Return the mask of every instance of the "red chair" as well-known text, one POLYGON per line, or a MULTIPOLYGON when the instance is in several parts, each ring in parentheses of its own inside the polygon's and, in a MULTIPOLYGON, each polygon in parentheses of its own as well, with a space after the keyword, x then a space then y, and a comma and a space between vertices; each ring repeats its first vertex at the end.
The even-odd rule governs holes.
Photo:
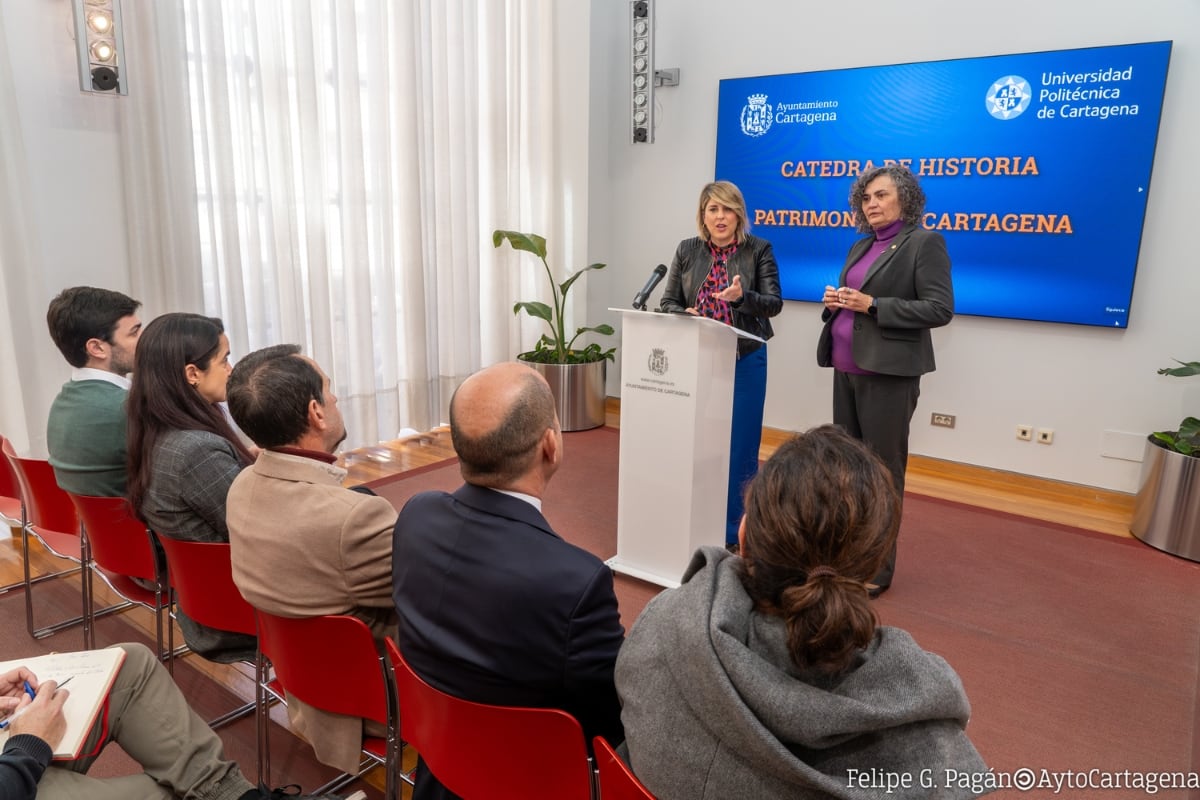
POLYGON ((312 793, 317 796, 336 791, 377 765, 384 765, 386 771, 385 800, 399 800, 400 750, 392 685, 386 678, 386 665, 378 653, 372 633, 363 621, 349 615, 333 615, 304 618, 286 618, 255 609, 259 643, 258 696, 259 782, 270 786, 269 716, 266 705, 267 693, 286 704, 286 693, 322 711, 375 721, 387 729, 387 737, 365 736, 363 742, 364 763, 357 775, 344 774, 312 793), (268 671, 273 668, 275 678, 268 681, 268 671))
POLYGON ((464 798, 488 798, 492 800, 591 800, 594 795, 592 771, 581 726, 576 719, 562 710, 486 705, 457 698, 436 689, 419 677, 404 659, 395 643, 388 637, 386 647, 396 686, 400 718, 400 737, 416 749, 429 769, 448 790, 464 798), (519 743, 524 757, 514 757, 508 744, 519 743))
MULTIPOLYGON (((9 440, 4 439, 2 445, 3 453, 19 483, 23 501, 21 527, 27 626, 31 637, 42 638, 63 629, 83 623, 84 649, 91 647, 92 636, 91 625, 93 617, 87 579, 82 580, 81 616, 40 628, 35 627, 34 618, 31 568, 29 550, 29 536, 35 536, 52 555, 83 565, 88 562, 86 543, 80 535, 80 525, 73 505, 64 491, 58 486, 52 469, 47 460, 18 457, 9 440)), ((54 574, 63 575, 77 570, 73 569, 54 574)))
MULTIPOLYGON (((21 491, 19 481, 7 457, 0 456, 0 524, 4 524, 14 530, 19 530, 23 528, 21 491)), ((24 588, 24 581, 18 581, 0 588, 0 595, 17 588, 24 588)), ((6 438, 0 435, 0 446, 8 447, 6 438)), ((39 576, 35 581, 48 578, 53 576, 39 576)))
MULTIPOLYGON (((172 589, 177 607, 188 617, 201 625, 251 636, 256 635, 254 611, 237 589, 232 579, 230 545, 225 542, 194 542, 159 536, 158 541, 166 554, 168 582, 172 589)), ((256 704, 251 702, 230 711, 209 722, 210 727, 215 729, 255 711, 256 704)))
POLYGON ((85 575, 88 586, 87 593, 94 604, 95 596, 91 577, 97 573, 110 588, 126 601, 146 608, 155 614, 157 652, 159 659, 170 664, 173 653, 173 626, 168 626, 168 646, 164 648, 164 611, 169 607, 169 592, 165 570, 160 565, 154 547, 152 534, 144 523, 134 517, 125 498, 85 496, 67 492, 83 526, 83 533, 91 556, 90 569, 85 575), (154 584, 155 589, 148 589, 136 582, 134 578, 154 584))
MULTIPOLYGON (((12 528, 21 524, 21 493, 18 479, 7 458, 0 458, 0 522, 7 522, 12 528)), ((0 436, 0 442, 7 442, 6 437, 0 436)))
POLYGON ((655 800, 655 796, 645 787, 623 760, 603 737, 598 736, 593 739, 593 751, 596 758, 599 789, 599 794, 602 800, 655 800))

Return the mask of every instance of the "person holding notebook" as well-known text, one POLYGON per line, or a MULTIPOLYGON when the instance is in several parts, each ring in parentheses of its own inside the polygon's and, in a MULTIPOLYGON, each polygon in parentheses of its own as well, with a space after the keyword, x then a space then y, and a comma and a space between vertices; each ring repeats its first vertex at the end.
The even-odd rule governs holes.
MULTIPOLYGON (((68 728, 64 708, 72 689, 59 689, 54 681, 41 682, 28 668, 20 667, 0 674, 0 722, 7 720, 9 737, 0 754, 0 800, 174 800, 181 797, 202 800, 277 800, 284 797, 339 800, 335 795, 300 796, 296 787, 269 790, 251 785, 235 763, 225 758, 220 738, 192 710, 169 674, 148 648, 138 644, 119 645, 126 653, 103 708, 85 741, 79 758, 51 763, 52 755, 68 728), (86 774, 106 745, 114 741, 144 769, 142 773, 108 778, 93 778, 86 774)), ((344 800, 365 800, 364 792, 357 792, 344 800)))

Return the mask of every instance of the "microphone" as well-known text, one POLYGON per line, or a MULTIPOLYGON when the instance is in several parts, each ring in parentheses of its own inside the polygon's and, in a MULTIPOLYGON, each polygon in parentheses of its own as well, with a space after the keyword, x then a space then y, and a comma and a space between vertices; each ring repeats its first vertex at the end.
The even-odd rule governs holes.
POLYGON ((660 264, 654 270, 645 285, 635 296, 632 303, 633 308, 639 310, 645 310, 646 301, 651 293, 666 275, 668 271, 666 265, 660 264))

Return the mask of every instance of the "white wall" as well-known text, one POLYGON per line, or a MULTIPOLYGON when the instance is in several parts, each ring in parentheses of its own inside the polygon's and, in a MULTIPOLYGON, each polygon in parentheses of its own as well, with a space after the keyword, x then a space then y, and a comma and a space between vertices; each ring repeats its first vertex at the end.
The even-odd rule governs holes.
MULTIPOLYGON (((0 37, 14 89, 15 119, 4 119, 2 136, 21 135, 24 152, 25 225, 16 235, 23 234, 30 263, 3 262, 4 284, 8 294, 0 305, 9 316, 13 329, 29 333, 15 346, 16 370, 25 388, 24 428, 4 431, 21 451, 44 456, 46 414, 59 386, 68 379, 70 369, 48 337, 44 315, 50 299, 66 286, 88 284, 129 292, 128 254, 116 111, 117 98, 80 93, 77 76, 71 10, 67 0, 0 0, 4 34, 0 37)), ((12 405, 20 402, 21 392, 5 391, 3 422, 20 416, 12 405)))
MULTIPOLYGON (((1125 331, 961 316, 934 334, 938 370, 923 379, 921 400, 912 425, 911 448, 913 453, 1122 491, 1136 491, 1140 462, 1105 456, 1105 431, 1129 432, 1110 438, 1140 459, 1140 438, 1152 430, 1174 427, 1186 413, 1200 416, 1200 383, 1155 375, 1157 367, 1200 358, 1200 270, 1195 249, 1197 161, 1188 147, 1200 125, 1200 6, 1193 0, 1062 0, 1056 3, 1016 0, 1000 8, 942 0, 911 0, 905 3, 800 4, 790 0, 759 0, 734 6, 713 0, 656 0, 656 67, 681 67, 681 86, 657 90, 656 143, 636 146, 628 143, 628 0, 593 0, 590 260, 611 263, 610 273, 589 283, 589 322, 618 322, 606 307, 626 307, 655 264, 668 262, 679 240, 694 233, 694 208, 700 187, 713 177, 718 80, 725 78, 1173 39, 1173 49, 1129 326, 1125 331), (1053 446, 1022 442, 1014 436, 1018 422, 1056 430, 1053 446), (957 429, 931 428, 928 418, 933 411, 957 415, 957 429)), ((815 345, 820 326, 818 304, 789 301, 774 323, 765 425, 799 431, 830 420, 831 372, 815 366, 815 345)), ((1096 182, 1078 190, 1104 193, 1104 164, 1096 164, 1096 182)), ((610 370, 609 394, 619 394, 619 371, 610 370)), ((1070 285, 1045 288, 1069 293, 1070 285)))
MULTIPOLYGON (((1168 39, 1174 44, 1130 325, 1126 331, 962 317, 934 334, 939 370, 925 378, 911 441, 915 453, 1126 491, 1136 488, 1139 463, 1101 456, 1105 430, 1144 433, 1175 425, 1185 413, 1200 414, 1200 381, 1163 378, 1154 373, 1172 358, 1200 359, 1200 323, 1194 310, 1200 282, 1194 246, 1198 161, 1184 148, 1200 127, 1200 7, 1192 0, 1152 0, 1133 6, 1122 0, 1062 0, 1055 4, 1018 0, 997 10, 943 0, 810 6, 787 0, 758 0, 733 6, 708 0, 656 0, 658 67, 681 67, 681 86, 658 91, 658 126, 654 145, 628 144, 627 47, 628 0, 591 0, 591 76, 577 88, 590 94, 588 260, 611 265, 588 281, 588 323, 618 322, 607 306, 626 306, 653 266, 668 261, 678 240, 692 233, 696 193, 712 177, 718 80, 731 77, 1168 39), (1012 432, 1018 422, 1057 430, 1053 447, 1018 442, 1012 432), (927 423, 931 410, 959 415, 956 430, 932 429, 927 423)), ((0 0, 4 49, 13 84, 17 118, 4 121, 4 136, 20 131, 24 144, 30 264, 4 263, 3 311, 29 336, 15 345, 22 383, 37 386, 24 403, 32 452, 43 452, 45 411, 69 370, 45 334, 44 311, 49 299, 65 286, 86 283, 129 291, 116 99, 78 92, 67 0, 0 0)), ((776 322, 765 424, 783 429, 803 429, 829 420, 830 374, 815 366, 813 353, 820 324, 816 305, 789 302, 776 322)), ((1097 165, 1097 183, 1080 191, 1103 191, 1103 165, 1097 165)), ((619 367, 610 371, 610 393, 619 394, 619 367)), ((6 417, 16 394, 0 394, 6 417)), ((23 431, 8 431, 20 447, 23 431)), ((163 309, 142 309, 147 319, 163 309)))

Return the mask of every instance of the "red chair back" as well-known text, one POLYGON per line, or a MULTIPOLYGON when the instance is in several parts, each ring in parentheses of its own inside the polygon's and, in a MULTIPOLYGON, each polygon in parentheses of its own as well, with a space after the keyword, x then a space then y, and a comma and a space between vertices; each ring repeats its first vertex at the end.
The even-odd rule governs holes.
POLYGON ((62 554, 79 560, 79 521, 73 504, 65 491, 58 486, 52 467, 47 460, 21 457, 16 454, 10 441, 5 439, 2 444, 3 452, 18 480, 24 502, 25 522, 33 527, 50 548, 62 554))
POLYGON ((381 661, 371 631, 361 619, 346 615, 334 615, 305 618, 285 618, 256 609, 259 649, 271 661, 277 680, 285 690, 307 704, 325 711, 373 720, 384 726, 388 724, 388 698, 381 661))
POLYGON ((417 750, 432 773, 449 791, 466 798, 486 797, 498 800, 589 800, 592 796, 591 769, 581 726, 576 719, 562 710, 487 705, 456 698, 434 688, 417 675, 404 659, 395 643, 388 637, 386 646, 396 685, 400 714, 400 737, 417 750), (515 741, 529 758, 514 758, 510 746, 515 741))
MULTIPOLYGON (((0 516, 17 523, 21 522, 21 490, 19 481, 15 472, 7 457, 0 457, 0 516)), ((0 436, 0 444, 6 452, 12 449, 5 437, 0 436)))
POLYGON ((603 737, 598 736, 593 739, 593 750, 596 761, 599 780, 600 795, 603 800, 655 800, 655 798, 633 773, 630 768, 603 737))
POLYGON ((231 569, 230 544, 223 542, 196 542, 180 540, 160 535, 158 539, 166 555, 168 570, 168 581, 175 589, 177 605, 188 617, 200 624, 217 629, 250 635, 257 634, 253 607, 243 598, 233 582, 231 569))
POLYGON ((122 497, 99 497, 78 495, 67 493, 75 507, 89 541, 93 561, 102 569, 118 575, 129 576, 151 581, 157 581, 156 560, 149 532, 145 524, 134 517, 126 499, 122 497))

